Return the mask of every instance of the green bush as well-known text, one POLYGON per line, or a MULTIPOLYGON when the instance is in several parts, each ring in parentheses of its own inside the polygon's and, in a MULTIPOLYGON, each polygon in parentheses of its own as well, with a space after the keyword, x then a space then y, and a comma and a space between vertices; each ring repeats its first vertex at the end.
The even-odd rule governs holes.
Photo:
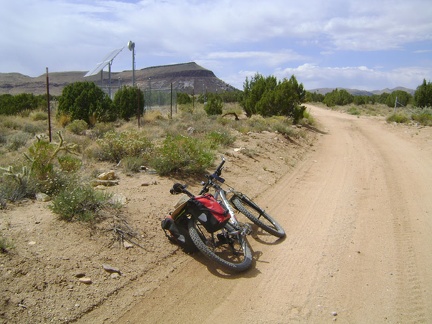
POLYGON ((35 111, 30 113, 30 116, 33 121, 43 121, 48 119, 48 113, 46 112, 39 111, 35 111))
POLYGON ((13 244, 10 242, 5 238, 1 236, 0 237, 0 252, 1 254, 5 254, 9 252, 13 247, 13 244))
POLYGON ((181 105, 188 104, 192 103, 192 100, 191 96, 186 93, 182 93, 181 92, 177 93, 177 104, 181 105))
POLYGON ((60 133, 58 133, 59 139, 59 143, 50 142, 44 137, 37 137, 37 140, 29 147, 28 151, 25 155, 30 164, 30 176, 36 181, 38 189, 43 192, 49 194, 55 194, 71 181, 70 175, 64 173, 58 166, 57 162, 63 159, 64 166, 66 167, 67 156, 71 154, 76 154, 77 146, 78 145, 66 143, 60 133))
POLYGON ((58 157, 58 161, 60 165, 61 170, 64 172, 75 172, 79 170, 82 164, 82 162, 80 159, 70 155, 66 155, 58 157))
POLYGON ((415 92, 414 97, 415 104, 420 107, 431 107, 432 105, 432 82, 426 82, 426 79, 424 79, 422 85, 418 86, 415 92))
POLYGON ((4 117, 2 117, 3 121, 3 126, 9 129, 16 130, 21 129, 22 125, 18 122, 17 123, 16 118, 4 117))
POLYGON ((223 110, 223 105, 222 100, 218 97, 214 95, 210 96, 207 102, 204 107, 204 109, 208 116, 209 115, 221 115, 223 110))
POLYGON ((88 222, 89 221, 94 221, 99 216, 101 216, 101 211, 110 205, 109 200, 111 196, 104 192, 94 190, 93 188, 87 185, 72 185, 67 187, 56 195, 49 207, 54 213, 58 214, 60 219, 71 222, 75 220, 88 222))
POLYGON ((17 133, 12 135, 11 134, 8 138, 7 148, 11 151, 15 151, 22 147, 26 145, 28 140, 30 139, 30 135, 26 133, 20 132, 17 133))
POLYGON ((92 133, 90 134, 96 138, 103 138, 103 137, 107 132, 114 131, 114 127, 113 123, 96 123, 92 129, 92 133))
POLYGON ((356 107, 350 107, 347 112, 352 115, 361 115, 361 114, 360 110, 356 107))
POLYGON ((232 145, 235 141, 236 138, 228 131, 224 130, 214 130, 216 131, 212 131, 205 135, 210 147, 213 149, 217 149, 217 147, 221 145, 226 147, 227 146, 232 145))
POLYGON ((258 73, 250 80, 247 78, 244 84, 244 90, 241 104, 245 111, 248 117, 257 114, 264 116, 287 116, 296 120, 300 118, 303 111, 300 105, 306 100, 306 92, 303 87, 303 85, 298 83, 293 74, 289 80, 285 79, 278 81, 275 76, 264 77, 258 73))
POLYGON ((37 191, 37 185, 35 181, 30 177, 30 173, 28 168, 24 166, 19 172, 11 166, 8 168, 1 168, 2 172, 2 176, 0 178, 0 200, 13 202, 21 200, 25 198, 34 198, 37 191))
POLYGON ((144 163, 144 159, 142 157, 132 156, 128 156, 123 159, 122 160, 121 164, 123 168, 126 172, 130 172, 137 173, 141 170, 141 165, 142 167, 144 163))
POLYGON ((115 94, 113 102, 119 117, 128 121, 132 117, 137 116, 137 108, 141 116, 143 112, 145 102, 144 101, 144 95, 143 91, 136 87, 122 86, 115 94))
POLYGON ((67 130, 77 135, 82 135, 88 127, 88 124, 83 120, 76 119, 78 120, 74 120, 69 124, 66 127, 67 130))
POLYGON ((410 120, 409 117, 402 113, 395 113, 387 117, 387 122, 406 123, 410 120))
POLYGON ((107 132, 102 139, 98 139, 97 142, 101 149, 101 159, 118 163, 119 161, 128 156, 141 156, 146 157, 153 151, 153 144, 144 134, 133 130, 120 133, 112 132, 107 132))
POLYGON ((76 82, 68 85, 63 89, 61 97, 59 99, 59 104, 57 114, 57 116, 66 115, 70 116, 71 120, 75 120, 80 119, 86 121, 89 125, 93 125, 97 121, 114 121, 117 117, 117 113, 115 110, 111 100, 94 82, 76 82))
POLYGON ((424 108, 418 110, 412 114, 412 119, 416 121, 420 124, 426 126, 432 126, 432 108, 424 108))
POLYGON ((47 125, 37 124, 29 123, 25 123, 23 127, 23 131, 30 134, 35 135, 43 132, 47 129, 47 125))
POLYGON ((214 159, 214 155, 210 150, 206 142, 195 138, 178 135, 173 136, 167 136, 162 145, 157 151, 150 162, 151 166, 161 175, 166 175, 175 173, 190 174, 202 173, 211 165, 214 159))

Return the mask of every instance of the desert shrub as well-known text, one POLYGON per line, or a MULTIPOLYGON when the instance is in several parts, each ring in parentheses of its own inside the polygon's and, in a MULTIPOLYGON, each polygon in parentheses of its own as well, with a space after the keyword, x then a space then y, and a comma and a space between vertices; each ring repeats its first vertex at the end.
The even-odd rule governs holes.
POLYGON ((98 138, 102 138, 107 132, 114 131, 114 125, 111 123, 106 123, 100 122, 102 123, 96 123, 92 129, 92 131, 91 133, 93 137, 98 138))
POLYGON ((6 144, 7 142, 7 136, 6 134, 0 133, 0 145, 6 144))
POLYGON ((119 133, 113 132, 107 132, 103 138, 96 141, 102 149, 101 153, 102 153, 101 159, 118 163, 122 159, 127 156, 142 156, 147 157, 152 152, 153 146, 152 142, 142 133, 134 130, 132 130, 119 133))
POLYGON ((60 166, 60 169, 65 172, 75 172, 79 170, 82 164, 82 162, 79 158, 69 155, 66 155, 58 157, 58 161, 60 166))
POLYGON ((4 254, 7 253, 13 248, 13 244, 8 240, 2 236, 0 236, 0 253, 4 254))
POLYGON ((143 117, 143 122, 146 123, 153 123, 158 121, 162 121, 166 119, 160 110, 149 110, 151 111, 146 111, 146 112, 143 117))
POLYGON ((416 111, 412 113, 412 119, 416 121, 422 125, 427 126, 432 126, 432 108, 422 108, 424 109, 419 109, 416 111))
MULTIPOLYGON (((59 142, 50 142, 44 137, 38 136, 36 141, 29 147, 28 151, 25 155, 30 164, 30 172, 31 176, 37 183, 38 190, 48 194, 55 194, 72 181, 71 176, 62 172, 57 163, 63 158, 64 164, 66 166, 67 156, 71 154, 76 154, 77 149, 77 145, 64 142, 62 134, 58 132, 59 142)), ((71 168, 71 163, 67 166, 71 168)))
POLYGON ((248 119, 248 124, 250 127, 251 131, 257 132, 268 131, 269 129, 269 125, 266 119, 260 115, 254 115, 248 119))
POLYGON ((388 117, 386 118, 387 122, 406 123, 410 120, 408 116, 403 113, 394 113, 388 117))
POLYGON ((361 115, 361 114, 360 110, 356 107, 350 107, 347 111, 349 114, 354 115, 361 115))
POLYGON ((88 127, 88 125, 84 120, 80 120, 78 119, 73 121, 69 124, 66 127, 67 130, 77 135, 82 135, 88 127))
POLYGON ((0 200, 16 202, 25 198, 34 198, 37 190, 37 185, 33 180, 30 175, 29 169, 24 165, 21 170, 17 171, 14 167, 10 166, 9 168, 1 168, 2 175, 0 179, 0 200))
POLYGON ((3 126, 9 129, 16 130, 21 129, 21 124, 14 118, 3 117, 2 119, 3 126))
POLYGON ((28 140, 30 139, 30 135, 26 133, 22 132, 18 132, 8 137, 7 148, 11 151, 15 151, 22 147, 26 145, 28 140))
POLYGON ((209 115, 221 115, 223 110, 223 104, 221 98, 215 95, 210 96, 209 94, 209 98, 207 102, 204 107, 204 109, 208 116, 209 115))
POLYGON ((58 193, 54 198, 51 205, 49 207, 53 212, 57 214, 61 220, 69 221, 70 222, 75 220, 88 222, 89 221, 93 221, 99 216, 101 216, 101 211, 105 208, 110 206, 109 200, 112 195, 101 191, 97 191, 88 185, 79 185, 75 184, 66 187, 66 188, 58 193))
POLYGON ((123 159, 122 158, 121 164, 123 168, 126 172, 130 172, 137 173, 141 170, 141 165, 142 167, 144 163, 144 159, 142 157, 132 156, 128 156, 123 159))
POLYGON ((23 129, 24 132, 34 135, 44 132, 46 129, 47 128, 46 125, 29 123, 25 123, 22 129, 23 129))
POLYGON ((281 134, 285 136, 292 137, 296 136, 295 135, 295 132, 291 125, 288 123, 281 121, 280 121, 273 123, 271 126, 272 130, 281 134))
POLYGON ((233 144, 234 143, 236 138, 229 131, 225 130, 217 130, 209 132, 206 136, 205 136, 208 142, 210 147, 213 149, 217 149, 218 146, 225 146, 225 147, 233 144))
POLYGON ((65 127, 71 122, 71 118, 70 115, 66 114, 58 114, 57 117, 58 122, 60 126, 64 128, 65 127))
POLYGON ((48 119, 48 114, 47 112, 39 111, 34 111, 30 113, 30 118, 34 121, 43 121, 48 119))
POLYGON ((299 124, 304 125, 315 125, 316 123, 316 122, 313 116, 310 112, 310 111, 305 110, 303 114, 303 118, 299 121, 299 124))
POLYGON ((156 153, 150 161, 151 166, 161 175, 165 175, 175 173, 192 174, 204 172, 212 163, 214 159, 214 155, 210 150, 206 142, 196 138, 179 135, 174 136, 168 135, 164 141, 162 146, 157 149, 156 153))

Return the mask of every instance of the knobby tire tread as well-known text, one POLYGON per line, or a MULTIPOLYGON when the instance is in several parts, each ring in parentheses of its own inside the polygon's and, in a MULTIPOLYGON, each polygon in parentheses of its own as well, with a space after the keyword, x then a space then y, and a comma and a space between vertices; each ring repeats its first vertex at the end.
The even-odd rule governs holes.
POLYGON ((216 263, 222 266, 226 269, 236 272, 242 272, 247 270, 251 267, 252 263, 252 253, 248 243, 245 242, 244 256, 244 260, 240 263, 234 263, 224 259, 220 257, 211 250, 205 243, 196 226, 196 220, 191 219, 188 224, 189 235, 196 246, 204 256, 216 263))
POLYGON ((280 238, 282 238, 286 235, 284 230, 278 222, 271 217, 271 216, 258 206, 251 200, 243 195, 244 196, 239 196, 235 195, 231 200, 235 208, 249 219, 255 224, 270 234, 280 238), (269 222, 272 226, 267 225, 249 211, 244 205, 248 205, 248 207, 254 210, 269 222))

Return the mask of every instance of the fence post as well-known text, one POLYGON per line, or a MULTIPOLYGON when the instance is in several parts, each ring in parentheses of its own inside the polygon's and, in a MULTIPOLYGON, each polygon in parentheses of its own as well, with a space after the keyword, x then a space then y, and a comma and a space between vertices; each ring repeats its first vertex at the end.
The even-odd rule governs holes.
POLYGON ((48 71, 48 67, 46 67, 46 82, 47 100, 48 120, 49 139, 50 143, 52 141, 51 128, 51 120, 50 103, 49 86, 49 80, 48 71))

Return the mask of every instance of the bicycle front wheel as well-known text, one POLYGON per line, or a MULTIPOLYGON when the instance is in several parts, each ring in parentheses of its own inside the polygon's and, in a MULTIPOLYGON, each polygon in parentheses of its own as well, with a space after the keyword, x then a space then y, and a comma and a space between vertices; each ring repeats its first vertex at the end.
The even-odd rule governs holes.
POLYGON ((229 223, 223 229, 213 233, 209 233, 200 223, 193 219, 191 219, 188 224, 189 234, 193 242, 203 255, 214 262, 220 265, 227 270, 235 272, 242 272, 248 270, 252 264, 252 253, 249 245, 246 239, 239 231, 234 229, 229 223))
POLYGON ((236 194, 230 199, 235 208, 249 219, 255 224, 270 234, 280 238, 284 237, 286 235, 284 230, 278 222, 264 210, 246 196, 242 194, 236 194))

